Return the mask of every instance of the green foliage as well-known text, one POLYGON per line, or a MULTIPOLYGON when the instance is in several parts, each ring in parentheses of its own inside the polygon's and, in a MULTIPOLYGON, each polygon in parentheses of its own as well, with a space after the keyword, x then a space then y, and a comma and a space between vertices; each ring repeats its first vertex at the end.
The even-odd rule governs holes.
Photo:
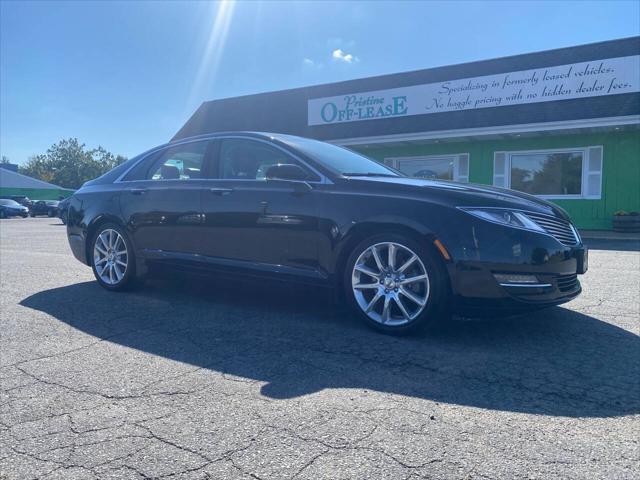
POLYGON ((89 151, 84 144, 80 144, 77 138, 64 139, 51 146, 46 153, 32 156, 25 165, 19 168, 20 173, 67 188, 77 189, 85 182, 101 175, 127 160, 125 157, 119 155, 115 156, 100 146, 89 151))
POLYGON ((0 163, 5 164, 11 163, 8 157, 4 155, 3 154, 0 160, 0 163))

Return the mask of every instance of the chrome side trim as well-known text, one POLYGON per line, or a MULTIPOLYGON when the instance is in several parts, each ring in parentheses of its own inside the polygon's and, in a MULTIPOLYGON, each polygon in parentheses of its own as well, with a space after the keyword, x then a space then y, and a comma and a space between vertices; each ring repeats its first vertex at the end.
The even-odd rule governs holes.
POLYGON ((251 270, 275 274, 288 274, 303 277, 322 280, 326 280, 329 275, 325 272, 317 269, 296 267, 283 265, 232 259, 181 252, 156 249, 144 249, 140 251, 144 259, 152 261, 165 261, 179 260, 193 262, 197 264, 207 264, 215 266, 230 267, 247 270, 251 270))
MULTIPOLYGON (((272 142, 268 141, 264 139, 251 136, 235 135, 226 136, 224 135, 212 135, 211 137, 199 138, 192 138, 163 145, 148 151, 136 162, 118 177, 113 183, 126 183, 145 182, 149 179, 137 180, 123 180, 129 172, 151 155, 156 153, 160 150, 191 143, 205 141, 220 140, 233 138, 250 140, 264 143, 281 151, 285 154, 295 159, 314 173, 320 178, 320 181, 308 181, 305 183, 316 184, 334 184, 331 180, 312 166, 293 153, 272 142)), ((236 181, 239 179, 205 178, 200 178, 196 179, 178 179, 156 180, 156 182, 176 181, 203 180, 230 181, 236 181)), ((263 180, 251 179, 245 181, 261 182, 263 180)))

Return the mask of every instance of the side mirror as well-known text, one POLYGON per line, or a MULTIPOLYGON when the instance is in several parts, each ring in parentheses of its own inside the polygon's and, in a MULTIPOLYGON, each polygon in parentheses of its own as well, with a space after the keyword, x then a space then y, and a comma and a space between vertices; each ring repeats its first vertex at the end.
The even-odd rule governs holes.
POLYGON ((268 168, 265 175, 267 180, 281 180, 302 181, 306 181, 309 177, 308 173, 300 166, 293 164, 277 164, 268 168))

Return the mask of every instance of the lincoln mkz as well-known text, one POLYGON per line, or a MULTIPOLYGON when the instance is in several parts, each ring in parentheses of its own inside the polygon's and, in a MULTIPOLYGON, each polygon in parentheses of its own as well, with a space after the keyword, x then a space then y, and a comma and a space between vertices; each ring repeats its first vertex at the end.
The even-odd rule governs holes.
POLYGON ((514 191, 484 186, 407 177, 400 172, 347 149, 319 141, 286 135, 242 132, 191 137, 163 145, 131 159, 102 176, 83 185, 69 200, 67 233, 73 256, 92 268, 98 283, 110 292, 128 289, 154 265, 210 271, 225 276, 241 274, 335 288, 367 324, 388 333, 405 333, 447 318, 453 313, 468 316, 512 314, 565 303, 582 292, 577 276, 587 270, 587 251, 567 214, 559 207, 542 199, 514 191))

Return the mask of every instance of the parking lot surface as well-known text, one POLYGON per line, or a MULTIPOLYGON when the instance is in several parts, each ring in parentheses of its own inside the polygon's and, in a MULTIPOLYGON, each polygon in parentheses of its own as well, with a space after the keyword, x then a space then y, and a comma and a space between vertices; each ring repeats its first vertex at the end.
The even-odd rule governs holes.
POLYGON ((453 478, 638 478, 640 423, 640 345, 639 330, 640 254, 635 247, 613 250, 603 241, 590 254, 590 270, 582 279, 584 294, 567 305, 516 318, 481 320, 456 320, 439 331, 417 337, 393 338, 372 332, 331 301, 328 294, 285 284, 262 285, 192 277, 154 278, 134 293, 108 293, 95 284, 90 270, 71 257, 64 228, 56 218, 3 220, 0 224, 0 406, 0 479, 109 478, 385 479, 453 478))

